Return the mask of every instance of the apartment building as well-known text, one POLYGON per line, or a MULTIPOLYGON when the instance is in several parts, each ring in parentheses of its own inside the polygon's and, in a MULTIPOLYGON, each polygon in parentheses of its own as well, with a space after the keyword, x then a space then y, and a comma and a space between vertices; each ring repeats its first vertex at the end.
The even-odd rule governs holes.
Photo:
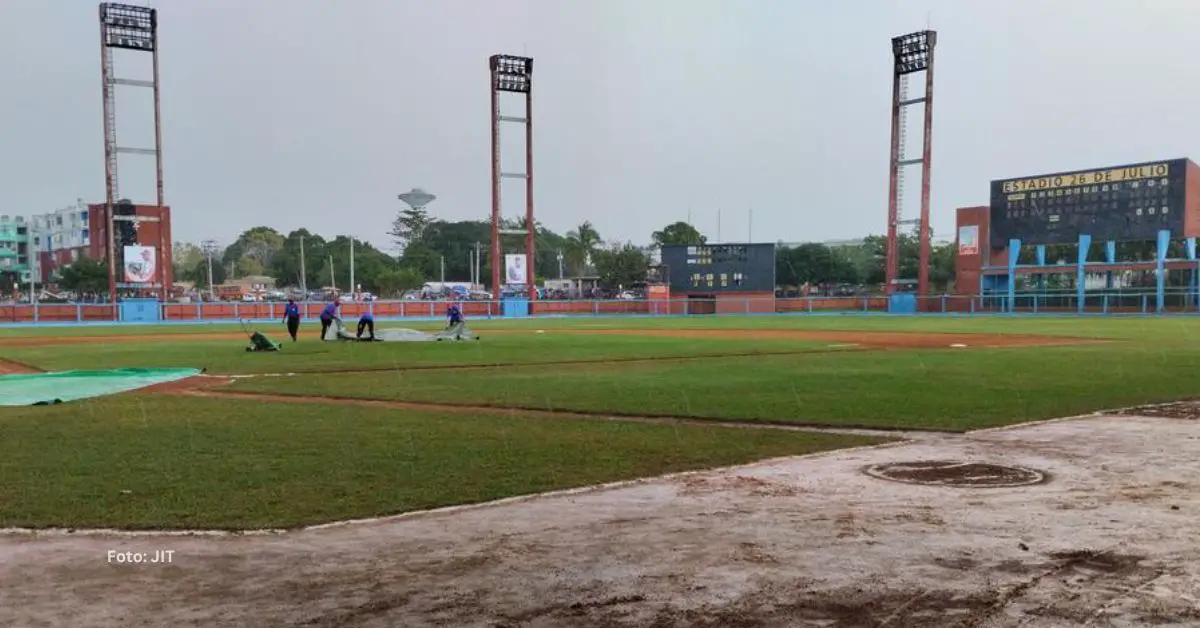
POLYGON ((58 269, 88 255, 91 242, 90 208, 81 198, 76 203, 47 213, 33 216, 30 220, 33 245, 36 252, 33 262, 33 272, 44 282, 52 282, 58 269))
POLYGON ((13 279, 26 284, 35 270, 31 267, 31 259, 37 258, 33 251, 29 226, 24 217, 18 216, 0 215, 0 274, 8 275, 13 279))

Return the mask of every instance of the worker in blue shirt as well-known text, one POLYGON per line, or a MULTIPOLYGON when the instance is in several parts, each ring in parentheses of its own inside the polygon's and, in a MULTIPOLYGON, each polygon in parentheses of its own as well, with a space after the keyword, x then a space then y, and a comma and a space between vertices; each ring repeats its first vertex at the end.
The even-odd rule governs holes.
POLYGON ((284 313, 284 320, 288 332, 293 342, 297 342, 297 335, 300 323, 300 309, 293 299, 289 298, 284 313))
POLYGON ((453 329, 457 326, 461 326, 463 323, 463 316, 460 309, 457 304, 452 303, 447 310, 447 317, 448 321, 447 330, 453 329))
POLYGON ((363 335, 364 329, 369 330, 369 340, 374 341, 375 339, 374 326, 374 320, 373 313, 368 309, 362 313, 358 321, 356 337, 361 340, 363 335))
POLYGON ((326 305, 323 309, 320 316, 321 326, 321 339, 324 340, 327 332, 334 320, 340 321, 338 314, 338 309, 340 306, 340 299, 335 297, 332 302, 326 305))

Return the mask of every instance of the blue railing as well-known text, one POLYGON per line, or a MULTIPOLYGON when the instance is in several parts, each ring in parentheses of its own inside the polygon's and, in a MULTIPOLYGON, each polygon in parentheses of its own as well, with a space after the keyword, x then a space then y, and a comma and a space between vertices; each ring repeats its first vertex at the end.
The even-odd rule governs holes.
MULTIPOLYGON (((469 301, 459 303, 468 318, 643 316, 772 315, 837 315, 898 314, 927 315, 1068 314, 1148 315, 1160 313, 1200 313, 1200 295, 1194 289, 1165 290, 1160 309, 1157 292, 1120 290, 1087 292, 1082 302, 1075 291, 1049 292, 990 292, 976 296, 947 295, 895 298, 878 295, 868 296, 775 298, 730 296, 718 299, 620 300, 469 301)), ((0 325, 54 325, 130 323, 229 323, 244 320, 277 320, 283 317, 284 303, 165 303, 141 300, 116 304, 64 303, 0 304, 0 325)), ((438 301, 379 301, 343 304, 343 318, 355 318, 367 310, 380 320, 426 320, 442 318, 449 303, 438 301)), ((315 319, 325 303, 300 303, 305 318, 315 319)))

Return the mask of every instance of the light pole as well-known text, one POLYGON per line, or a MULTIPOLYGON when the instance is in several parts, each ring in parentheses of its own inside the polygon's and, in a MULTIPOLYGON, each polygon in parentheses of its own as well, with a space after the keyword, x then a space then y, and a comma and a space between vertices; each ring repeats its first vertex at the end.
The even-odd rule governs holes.
POLYGON ((204 240, 201 246, 207 257, 207 280, 209 292, 209 300, 214 302, 215 296, 213 282, 213 273, 212 269, 213 263, 213 253, 217 250, 218 246, 215 240, 204 240))
POLYGON ((560 283, 564 278, 564 255, 561 249, 557 251, 556 259, 557 257, 559 276, 560 283))

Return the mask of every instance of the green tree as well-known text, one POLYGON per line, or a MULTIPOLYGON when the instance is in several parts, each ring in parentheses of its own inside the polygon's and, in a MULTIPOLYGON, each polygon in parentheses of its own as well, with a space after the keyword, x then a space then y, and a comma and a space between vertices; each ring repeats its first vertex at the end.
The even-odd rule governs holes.
POLYGON ((108 267, 106 262, 85 257, 79 259, 67 266, 60 268, 58 284, 63 288, 74 293, 79 296, 104 294, 108 291, 108 267))
POLYGON ((587 273, 589 261, 594 262, 593 256, 602 241, 599 233, 589 221, 585 221, 567 233, 564 243, 564 262, 572 276, 580 277, 587 273))
MULTIPOLYGON (((199 289, 208 290, 208 259, 206 255, 194 265, 182 268, 175 276, 177 280, 191 282, 199 289)), ((212 276, 214 285, 221 285, 226 280, 226 269, 219 256, 214 253, 213 260, 212 276)))
POLYGON ((405 250, 401 258, 401 264, 417 269, 425 277, 439 279, 441 275, 441 265, 444 256, 446 280, 451 281, 468 281, 472 275, 472 257, 476 244, 480 243, 481 265, 481 277, 488 278, 490 271, 488 252, 491 234, 490 223, 482 221, 463 221, 453 222, 435 221, 428 226, 422 239, 405 250))
POLYGON ((427 211, 423 208, 404 207, 398 214, 388 234, 393 237, 397 245, 402 251, 410 245, 423 239, 432 222, 427 211))
MULTIPOLYGON (((378 250, 368 243, 355 238, 353 247, 354 261, 354 283, 361 285, 363 291, 377 292, 378 288, 376 281, 379 274, 396 266, 396 260, 389 255, 378 250)), ((320 268, 317 274, 320 283, 311 285, 327 285, 330 279, 330 270, 328 265, 332 259, 336 286, 345 291, 351 290, 350 277, 350 269, 351 239, 346 236, 339 236, 324 246, 326 255, 319 261, 320 268)))
POLYGON ((623 287, 630 287, 641 282, 645 281, 650 264, 650 260, 643 250, 629 243, 608 248, 596 250, 593 255, 593 261, 599 277, 598 281, 601 287, 612 289, 623 287))
POLYGON ((182 277, 199 264, 205 259, 206 255, 200 246, 192 243, 184 242, 175 242, 172 246, 172 258, 173 272, 175 277, 182 277))
POLYGON ((260 276, 264 274, 265 270, 262 263, 257 259, 253 257, 244 257, 239 259, 235 263, 236 273, 238 277, 256 276, 260 276))
POLYGON ((680 221, 668 225, 659 231, 653 232, 651 236, 654 244, 660 247, 666 245, 701 245, 707 243, 707 238, 692 225, 686 222, 680 221))
POLYGON ((297 286, 318 287, 328 282, 327 274, 323 281, 319 276, 326 254, 326 241, 320 236, 312 233, 305 229, 298 229, 291 232, 286 236, 280 249, 273 258, 271 267, 266 270, 277 280, 279 286, 297 286), (301 276, 303 258, 304 277, 301 276))
POLYGON ((272 228, 264 226, 257 226, 243 232, 224 252, 222 260, 225 264, 235 268, 239 259, 250 258, 256 260, 263 269, 271 268, 275 254, 282 249, 285 238, 272 228))
POLYGON ((394 298, 400 296, 406 291, 418 289, 425 284, 425 278, 417 269, 410 267, 392 267, 381 272, 374 278, 376 293, 380 298, 394 298))

